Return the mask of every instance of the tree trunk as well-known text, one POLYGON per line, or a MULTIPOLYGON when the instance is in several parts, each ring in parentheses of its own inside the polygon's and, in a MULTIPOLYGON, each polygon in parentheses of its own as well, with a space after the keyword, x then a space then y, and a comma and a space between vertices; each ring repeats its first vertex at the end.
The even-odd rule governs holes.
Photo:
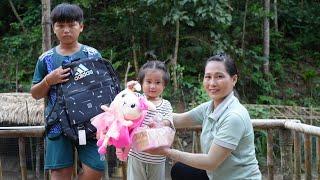
POLYGON ((134 65, 136 76, 138 76, 139 71, 139 67, 137 59, 136 47, 135 42, 135 37, 133 34, 131 37, 132 46, 133 58, 134 65))
MULTIPOLYGON (((131 36, 132 49, 133 61, 133 65, 135 70, 136 78, 138 75, 139 71, 139 67, 137 59, 137 54, 136 49, 135 38, 133 30, 131 33, 132 33, 131 36)), ((129 10, 130 22, 131 28, 134 29, 133 24, 134 26, 133 14, 134 16, 133 12, 130 12, 129 10)))
POLYGON ((173 71, 172 74, 173 78, 172 76, 174 87, 174 88, 175 93, 178 89, 177 74, 176 68, 177 66, 177 61, 179 45, 179 39, 180 31, 179 33, 180 24, 179 19, 176 23, 176 31, 175 46, 174 53, 171 63, 173 71))
POLYGON ((14 91, 19 92, 19 82, 18 78, 19 66, 19 61, 17 61, 16 64, 16 71, 15 75, 16 77, 15 78, 15 82, 16 90, 14 91))
MULTIPOLYGON (((176 23, 176 31, 175 46, 173 58, 171 59, 172 73, 173 84, 174 92, 178 92, 179 84, 178 86, 177 69, 177 64, 179 46, 180 34, 180 24, 179 19, 176 23)), ((184 112, 185 110, 185 102, 183 98, 183 90, 180 90, 181 93, 179 93, 176 95, 177 101, 177 112, 184 112)))
POLYGON ((50 14, 51 4, 50 0, 42 0, 42 49, 43 51, 47 51, 47 50, 51 49, 51 31, 50 14))
POLYGON ((124 83, 124 87, 126 87, 128 74, 130 70, 131 67, 130 60, 127 65, 127 67, 125 75, 124 83))
POLYGON ((275 31, 277 34, 278 30, 278 20, 277 5, 277 0, 274 0, 274 19, 275 31))
POLYGON ((242 55, 244 56, 245 46, 245 40, 246 24, 247 9, 248 5, 248 0, 246 0, 245 5, 245 10, 243 20, 242 35, 241 47, 242 51, 242 55))
POLYGON ((265 15, 266 13, 264 20, 264 47, 263 54, 264 58, 263 71, 266 75, 267 74, 269 73, 269 63, 270 45, 270 36, 269 29, 270 31, 269 18, 268 16, 270 12, 270 0, 266 0, 264 1, 264 5, 265 15))
MULTIPOLYGON (((51 26, 50 19, 51 1, 49 0, 41 0, 42 6, 42 18, 41 22, 42 28, 42 51, 44 52, 49 50, 50 48, 51 50, 51 26)), ((49 179, 49 171, 44 170, 44 178, 45 180, 49 179)), ((48 100, 46 97, 44 103, 46 107, 46 105, 48 100)), ((44 156, 45 154, 47 152, 44 152, 44 156)), ((45 144, 44 142, 44 146, 45 148, 45 144)))
POLYGON ((10 0, 9 1, 9 3, 14 14, 18 20, 23 30, 23 32, 27 32, 27 31, 22 20, 19 15, 12 1, 10 0))

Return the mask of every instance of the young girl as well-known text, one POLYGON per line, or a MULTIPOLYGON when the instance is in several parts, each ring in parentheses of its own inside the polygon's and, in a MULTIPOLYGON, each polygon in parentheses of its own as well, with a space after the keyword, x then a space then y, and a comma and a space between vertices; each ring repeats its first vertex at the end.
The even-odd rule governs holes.
MULTIPOLYGON (((156 106, 156 111, 149 111, 146 116, 143 122, 142 126, 152 126, 153 124, 152 117, 159 116, 163 125, 168 126, 172 125, 172 107, 169 101, 162 98, 161 95, 164 89, 169 81, 169 74, 166 67, 164 63, 159 61, 149 61, 141 67, 138 76, 138 80, 142 87, 143 92, 149 101, 153 102, 156 106)), ((165 165, 166 157, 159 155, 152 155, 148 153, 144 152, 136 152, 132 150, 129 153, 128 161, 127 176, 127 180, 165 180, 165 165)))

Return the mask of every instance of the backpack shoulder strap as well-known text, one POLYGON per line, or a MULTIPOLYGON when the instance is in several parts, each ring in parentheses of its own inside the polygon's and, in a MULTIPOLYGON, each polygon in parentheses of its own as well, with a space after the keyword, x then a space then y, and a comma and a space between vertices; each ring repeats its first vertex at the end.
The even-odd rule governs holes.
POLYGON ((115 85, 115 90, 117 95, 121 90, 120 87, 120 82, 119 77, 112 65, 110 61, 106 59, 102 58, 99 58, 106 66, 108 70, 109 71, 113 81, 114 81, 115 85))

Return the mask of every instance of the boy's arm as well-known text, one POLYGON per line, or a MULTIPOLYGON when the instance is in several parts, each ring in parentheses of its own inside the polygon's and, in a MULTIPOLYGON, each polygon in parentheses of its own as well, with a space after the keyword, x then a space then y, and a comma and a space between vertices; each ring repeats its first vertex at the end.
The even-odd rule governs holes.
POLYGON ((56 84, 65 82, 69 80, 67 77, 69 76, 69 74, 70 68, 62 69, 62 67, 59 67, 50 73, 45 76, 39 83, 32 85, 30 92, 33 98, 38 99, 39 99, 43 98, 47 96, 51 86, 56 84))
POLYGON ((47 78, 47 76, 45 76, 45 78, 43 80, 36 84, 33 84, 30 90, 30 92, 33 98, 38 99, 36 100, 43 98, 47 96, 51 86, 48 81, 47 78))

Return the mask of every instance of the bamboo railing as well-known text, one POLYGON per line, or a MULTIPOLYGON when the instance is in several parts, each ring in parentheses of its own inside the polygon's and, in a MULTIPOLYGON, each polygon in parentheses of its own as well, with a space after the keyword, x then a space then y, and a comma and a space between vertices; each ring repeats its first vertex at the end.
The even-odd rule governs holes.
MULTIPOLYGON (((301 168, 302 170, 301 146, 304 146, 304 179, 309 180, 317 178, 320 179, 320 157, 319 159, 320 151, 320 127, 304 124, 298 120, 292 119, 253 119, 252 122, 255 131, 260 130, 267 131, 267 168, 268 172, 267 179, 271 180, 275 177, 274 149, 273 151, 274 143, 274 137, 275 132, 279 132, 279 141, 281 161, 280 174, 283 180, 302 179, 301 168), (316 151, 315 155, 316 163, 312 165, 311 141, 311 137, 317 137, 316 151), (316 167, 316 172, 313 177, 311 166, 316 167)), ((27 127, 0 127, 0 138, 10 138, 14 137, 18 138, 21 176, 21 180, 26 180, 27 178, 26 160, 25 153, 25 143, 24 139, 28 137, 42 137, 44 132, 44 126, 29 126, 27 127)), ((177 129, 178 132, 184 131, 193 132, 193 137, 192 152, 200 152, 199 138, 201 127, 193 127, 195 128, 181 129, 177 129)), ((3 173, 1 167, 1 160, 0 162, 0 180, 3 180, 3 173)), ((36 174, 40 175, 40 166, 36 170, 36 174)), ((184 148, 181 144, 177 147, 184 148)))

